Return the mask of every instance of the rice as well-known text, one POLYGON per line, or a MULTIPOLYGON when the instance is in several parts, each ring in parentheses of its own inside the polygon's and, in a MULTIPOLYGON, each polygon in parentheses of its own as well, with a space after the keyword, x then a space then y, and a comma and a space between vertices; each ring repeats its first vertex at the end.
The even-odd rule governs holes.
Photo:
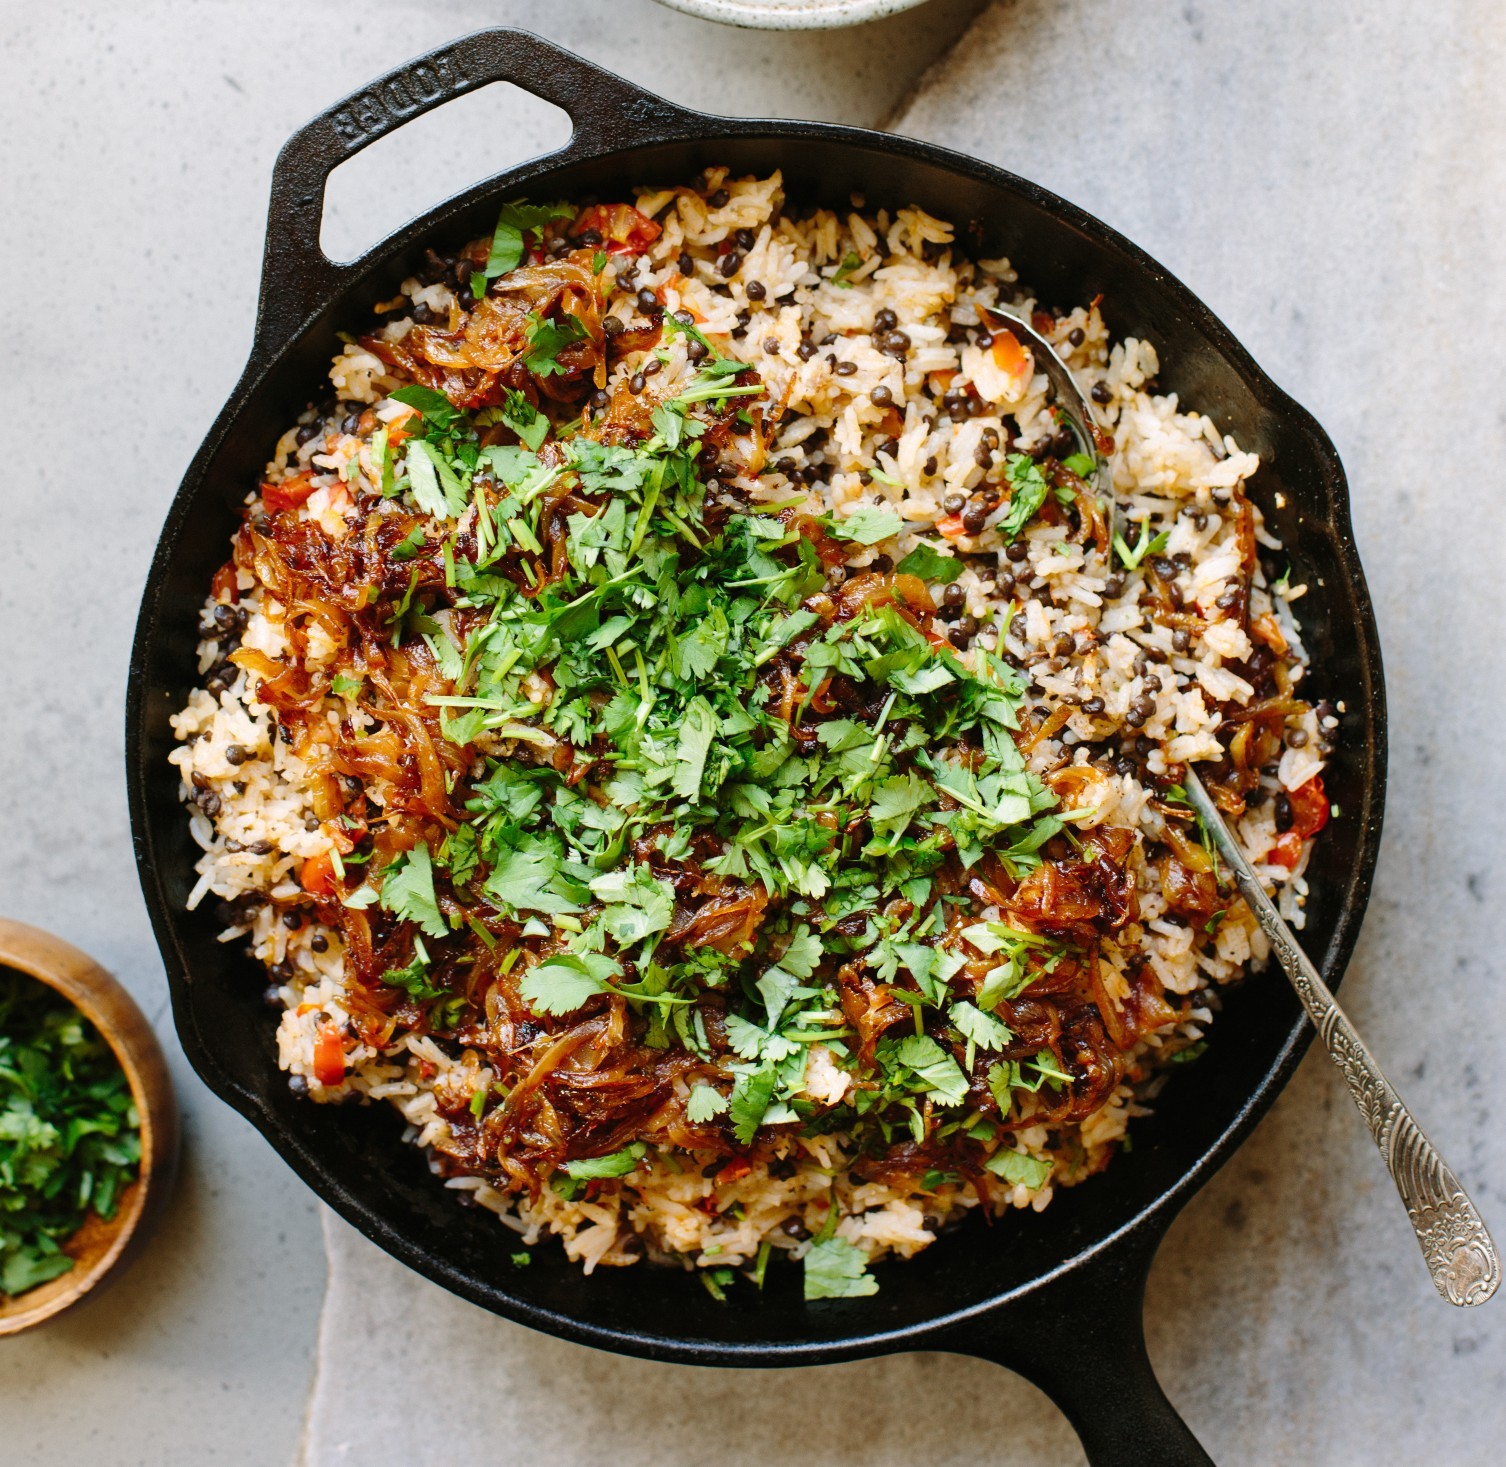
MULTIPOLYGON (((905 528, 882 544, 849 546, 848 574, 891 566, 925 544, 963 565, 948 605, 964 660, 992 653, 1023 671, 1043 720, 1022 744, 1030 771, 1049 783, 1074 838, 1116 826, 1138 834, 1126 858, 1139 910, 1101 949, 1102 1005, 1124 1009, 1147 968, 1175 1017, 1137 1039, 1104 1103, 1070 1125, 1051 1122, 1046 1099, 1020 1092, 1003 1142, 1032 1164, 977 1177, 864 1174, 851 1136, 779 1126, 735 1162, 650 1146, 628 1172, 573 1189, 470 1164, 455 1124, 456 1106, 501 1084, 483 1048, 401 1025, 374 1039, 341 931, 305 889, 306 864, 351 850, 329 808, 328 773, 306 742, 290 742, 261 690, 268 675, 333 668, 339 640, 316 622, 289 640, 291 609, 274 598, 244 553, 222 572, 204 609, 198 687, 173 720, 190 828, 203 851, 189 907, 216 899, 226 943, 243 943, 270 970, 280 1066, 314 1102, 388 1101, 459 1201, 491 1210, 528 1245, 553 1234, 586 1270, 649 1256, 714 1269, 763 1266, 771 1249, 796 1257, 835 1237, 873 1258, 912 1255, 970 1210, 1044 1209, 1056 1190, 1102 1170, 1171 1060, 1199 1053, 1221 989, 1267 957, 1266 943, 1246 905, 1227 891, 1207 922, 1179 911, 1165 843, 1178 818, 1163 787, 1182 764, 1224 760, 1244 729, 1272 728, 1281 752, 1253 770, 1236 833, 1287 919, 1302 925, 1308 839, 1292 832, 1292 795, 1318 790, 1338 711, 1299 699, 1306 660, 1293 607, 1305 588, 1267 579, 1254 547, 1279 548, 1245 489, 1260 463, 1205 416, 1155 389, 1160 364, 1149 342, 1111 339, 1096 304, 1043 313, 1005 260, 968 262, 955 247, 953 226, 918 209, 796 212, 785 207, 781 178, 739 179, 713 168, 693 188, 641 191, 636 207, 660 227, 645 251, 608 254, 599 273, 605 310, 629 342, 646 293, 755 365, 774 409, 769 442, 733 439, 726 493, 838 522, 868 508, 895 510, 905 528), (1016 538, 1000 533, 1001 503, 980 514, 1005 449, 1058 438, 1046 376, 989 340, 995 307, 1026 316, 1051 340, 1095 405, 1127 537, 1148 550, 1117 559, 1061 516, 1036 518, 1016 538), (342 1075, 334 1082, 317 1051, 337 1033, 342 1075), (1241 724, 1275 697, 1282 710, 1241 724)), ((462 318, 463 270, 406 280, 371 337, 344 345, 328 373, 336 400, 305 412, 276 444, 261 486, 247 494, 247 519, 260 522, 279 486, 300 484, 301 502, 283 507, 339 544, 383 480, 379 437, 413 417, 391 394, 408 381, 393 355, 418 324, 462 318)), ((601 392, 621 395, 653 362, 666 392, 695 378, 695 362, 680 338, 620 354, 601 392)), ((839 1046, 811 1045, 798 1092, 819 1109, 842 1105, 855 1085, 839 1046)), ((321 704, 330 730, 376 728, 376 720, 336 683, 321 704)))

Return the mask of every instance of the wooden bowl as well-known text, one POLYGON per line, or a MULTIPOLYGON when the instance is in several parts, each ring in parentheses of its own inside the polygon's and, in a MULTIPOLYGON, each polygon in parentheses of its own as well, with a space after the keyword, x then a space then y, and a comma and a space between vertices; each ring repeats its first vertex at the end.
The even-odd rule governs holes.
POLYGON ((122 1192, 113 1218, 108 1223, 92 1214, 64 1248, 76 1261, 71 1271, 12 1298, 0 1297, 0 1336, 15 1334, 46 1321, 93 1293, 133 1256, 163 1211, 176 1169, 179 1139, 177 1109, 165 1061, 152 1029, 124 987, 89 956, 58 938, 23 923, 0 918, 0 966, 26 973, 64 996, 94 1025, 109 1044, 127 1077, 140 1118, 141 1160, 138 1179, 122 1192))

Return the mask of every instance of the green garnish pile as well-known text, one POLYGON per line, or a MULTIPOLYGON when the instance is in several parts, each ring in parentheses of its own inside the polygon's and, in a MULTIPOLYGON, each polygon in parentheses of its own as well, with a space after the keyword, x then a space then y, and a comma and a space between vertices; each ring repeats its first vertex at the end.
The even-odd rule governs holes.
MULTIPOLYGON (((379 905, 417 927, 411 963, 383 977, 425 1003, 436 1030, 460 1016, 440 986, 433 941, 470 939, 456 905, 441 902, 446 881, 462 907, 490 907, 551 948, 521 975, 521 995, 537 1015, 567 1016, 604 993, 627 996, 652 1049, 677 1045, 725 1066, 731 1087, 702 1083, 691 1092, 689 1121, 724 1119, 744 1147, 766 1126, 806 1123, 819 1109, 801 1093, 808 1046, 823 1042, 849 1068, 858 1048, 829 974, 854 960, 914 1011, 903 1033, 880 1040, 867 1082, 817 1122, 819 1130, 872 1130, 875 1144, 946 1139, 954 1128, 991 1142, 993 1129, 963 1109, 977 1055, 1003 1050, 1013 1036, 992 1010, 1027 986, 1062 945, 993 921, 962 928, 972 954, 941 942, 951 914, 975 899, 933 879, 945 863, 965 871, 989 851, 1017 876, 1039 864, 1038 848, 1061 828, 1051 795, 1027 769, 1013 737, 1023 680, 1001 657, 976 648, 970 665, 883 599, 842 620, 801 605, 825 586, 826 572, 810 539, 769 511, 708 513, 697 461, 706 427, 688 408, 759 390, 736 380, 745 366, 711 356, 690 388, 654 411, 654 434, 631 448, 574 435, 546 453, 524 402, 470 416, 423 387, 396 393, 425 419, 389 483, 443 523, 466 515, 470 530, 424 548, 444 565, 443 592, 404 596, 391 618, 393 642, 421 636, 456 692, 436 697, 445 736, 462 745, 488 734, 549 748, 562 739, 590 775, 548 759, 492 758, 464 795, 467 823, 416 848, 344 898, 348 906, 379 905), (739 944, 665 941, 677 908, 669 869, 685 864, 765 896, 739 944), (567 572, 532 594, 547 490, 567 477, 597 511, 570 515, 567 572), (729 1054, 711 1046, 696 1000, 710 988, 726 994, 729 1054), (992 959, 987 982, 966 1000, 947 981, 977 954, 992 959), (516 426, 524 445, 482 448, 477 430, 500 418, 516 426), (463 642, 434 618, 435 600, 470 614, 463 642), (856 708, 813 707, 832 678, 852 691, 856 708), (633 842, 652 834, 655 862, 633 858, 633 842), (782 701, 775 665, 802 695, 782 701)), ((1068 1078, 1045 1052, 977 1068, 997 1104, 1068 1078)), ((903 526, 894 510, 864 507, 824 529, 858 547, 895 536, 903 526)), ((642 1145, 566 1164, 561 1184, 631 1172, 642 1145)), ((1009 1180, 1031 1179, 1043 1165, 1006 1147, 986 1162, 1009 1180)), ((931 552, 900 567, 950 580, 957 562, 931 552)))
POLYGON ((139 1120, 126 1077, 109 1046, 72 1004, 28 976, 0 968, 0 1294, 15 1296, 68 1271, 74 1262, 61 1248, 78 1231, 92 1210, 105 1220, 113 1217, 123 1190, 136 1178, 140 1160, 139 1120))

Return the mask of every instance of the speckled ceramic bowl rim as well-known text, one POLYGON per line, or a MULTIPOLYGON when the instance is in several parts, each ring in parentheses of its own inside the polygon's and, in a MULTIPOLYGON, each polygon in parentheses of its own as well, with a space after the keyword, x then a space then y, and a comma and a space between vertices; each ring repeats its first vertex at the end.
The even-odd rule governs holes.
POLYGON ((661 4, 700 18, 747 28, 794 30, 844 27, 887 17, 918 6, 926 0, 807 0, 798 6, 763 3, 759 0, 658 0, 661 4))

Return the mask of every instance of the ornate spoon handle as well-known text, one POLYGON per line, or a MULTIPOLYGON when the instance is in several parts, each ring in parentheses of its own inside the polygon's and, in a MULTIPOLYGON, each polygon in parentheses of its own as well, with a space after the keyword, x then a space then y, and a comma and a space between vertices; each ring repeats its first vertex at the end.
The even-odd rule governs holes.
POLYGON ((1268 896, 1196 773, 1189 767, 1185 781, 1189 800, 1212 835, 1239 888, 1271 942, 1281 964, 1332 1059, 1343 1074, 1403 1200, 1434 1283, 1447 1301, 1460 1307, 1482 1304, 1494 1294, 1502 1278, 1499 1252, 1473 1203, 1392 1087, 1268 896))

